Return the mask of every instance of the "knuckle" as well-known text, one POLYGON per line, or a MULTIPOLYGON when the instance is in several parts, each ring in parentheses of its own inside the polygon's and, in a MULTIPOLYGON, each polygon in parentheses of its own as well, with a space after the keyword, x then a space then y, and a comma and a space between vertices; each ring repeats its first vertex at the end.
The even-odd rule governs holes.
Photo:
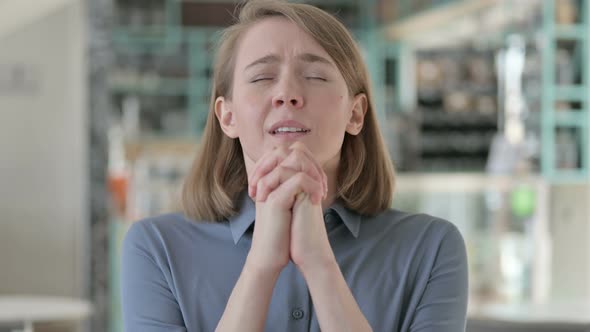
POLYGON ((295 176, 296 180, 299 184, 303 184, 305 183, 307 179, 307 175, 303 173, 297 173, 295 176))
POLYGON ((277 199, 277 194, 274 190, 273 192, 269 193, 267 197, 267 202, 275 202, 277 199))
POLYGON ((297 149, 293 151, 293 155, 298 158, 302 158, 306 157, 306 155, 304 151, 300 149, 297 149))
POLYGON ((258 181, 258 188, 264 189, 268 188, 269 184, 268 178, 263 178, 258 181))

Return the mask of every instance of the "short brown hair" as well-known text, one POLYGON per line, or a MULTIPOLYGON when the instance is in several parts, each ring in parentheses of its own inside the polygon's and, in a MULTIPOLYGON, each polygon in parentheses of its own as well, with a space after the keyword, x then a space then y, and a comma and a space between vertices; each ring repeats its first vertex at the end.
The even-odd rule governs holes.
POLYGON ((333 60, 346 81, 350 95, 366 94, 368 102, 363 128, 358 135, 345 134, 338 171, 336 197, 342 200, 347 208, 364 215, 375 215, 391 206, 395 181, 395 172, 378 126, 372 98, 367 70, 357 45, 347 29, 333 16, 314 6, 277 0, 250 0, 242 7, 237 22, 224 30, 220 39, 214 65, 211 99, 207 122, 201 141, 200 150, 185 180, 182 191, 182 206, 185 214, 191 219, 203 221, 220 221, 237 213, 239 194, 247 188, 247 175, 240 140, 227 137, 223 132, 214 113, 215 101, 219 95, 231 100, 237 46, 241 36, 255 23, 265 18, 280 16, 292 21, 316 40, 327 52, 333 60))

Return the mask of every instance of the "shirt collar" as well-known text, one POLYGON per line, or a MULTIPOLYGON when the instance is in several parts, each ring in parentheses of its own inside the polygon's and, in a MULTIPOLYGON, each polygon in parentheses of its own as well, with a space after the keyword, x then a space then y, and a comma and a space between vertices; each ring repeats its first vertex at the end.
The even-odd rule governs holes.
MULTIPOLYGON (((228 219, 230 228, 235 245, 248 229, 254 223, 256 214, 255 211, 255 203, 249 196, 245 190, 241 195, 239 212, 228 219)), ((324 216, 328 213, 335 212, 356 239, 358 238, 362 216, 357 213, 346 208, 343 204, 341 200, 337 200, 328 208, 324 209, 324 216)))
POLYGON ((361 215, 345 207, 342 201, 338 199, 328 208, 324 210, 324 216, 331 210, 336 212, 336 213, 347 227, 354 237, 358 239, 362 217, 361 215))
POLYGON ((253 223, 255 219, 255 205, 254 201, 250 198, 246 190, 241 194, 240 201, 240 205, 239 212, 233 216, 228 219, 230 228, 235 245, 246 231, 253 223))

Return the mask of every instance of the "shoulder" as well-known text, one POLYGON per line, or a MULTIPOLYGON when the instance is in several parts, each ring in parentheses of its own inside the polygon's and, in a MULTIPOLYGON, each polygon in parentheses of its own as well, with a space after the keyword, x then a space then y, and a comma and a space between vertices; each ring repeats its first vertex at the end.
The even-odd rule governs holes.
POLYGON ((227 228, 227 223, 217 223, 191 220, 181 213, 170 213, 143 219, 133 222, 127 231, 125 236, 123 245, 124 250, 130 247, 137 247, 142 248, 154 254, 160 253, 164 251, 167 252, 175 248, 190 244, 194 245, 198 244, 197 239, 207 233, 218 233, 223 229, 227 228))
POLYGON ((466 251, 464 239, 456 225, 445 219, 422 213, 409 213, 393 209, 389 209, 376 216, 364 221, 370 221, 361 227, 361 232, 369 242, 375 241, 387 243, 388 249, 411 261, 433 266, 437 260, 454 258, 455 262, 465 262, 466 251), (448 256, 442 259, 441 255, 448 256))
POLYGON ((172 213, 151 217, 145 218, 134 222, 131 224, 126 234, 125 241, 144 241, 153 239, 159 235, 173 232, 177 229, 182 228, 186 228, 187 219, 180 213, 172 213))
POLYGON ((385 211, 375 218, 375 226, 370 227, 374 237, 385 244, 384 245, 394 256, 405 267, 404 271, 410 275, 417 284, 425 285, 432 271, 455 271, 461 280, 466 280, 467 260, 465 242, 457 226, 447 220, 427 214, 408 213, 392 209, 385 211))
POLYGON ((439 242, 444 240, 449 237, 458 237, 463 239, 456 225, 449 221, 438 217, 422 213, 411 213, 393 209, 387 209, 378 215, 369 219, 379 228, 384 228, 394 233, 399 237, 410 238, 414 240, 421 239, 439 242))

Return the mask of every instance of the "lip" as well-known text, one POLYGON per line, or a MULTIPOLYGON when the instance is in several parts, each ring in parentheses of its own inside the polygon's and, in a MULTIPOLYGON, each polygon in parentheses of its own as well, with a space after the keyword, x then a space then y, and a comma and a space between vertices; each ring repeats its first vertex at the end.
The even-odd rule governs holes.
POLYGON ((274 135, 273 132, 279 128, 282 127, 287 127, 298 128, 306 130, 306 133, 290 133, 293 134, 306 134, 310 132, 311 131, 310 129, 299 122, 292 120, 285 120, 277 122, 269 129, 269 133, 274 135))

